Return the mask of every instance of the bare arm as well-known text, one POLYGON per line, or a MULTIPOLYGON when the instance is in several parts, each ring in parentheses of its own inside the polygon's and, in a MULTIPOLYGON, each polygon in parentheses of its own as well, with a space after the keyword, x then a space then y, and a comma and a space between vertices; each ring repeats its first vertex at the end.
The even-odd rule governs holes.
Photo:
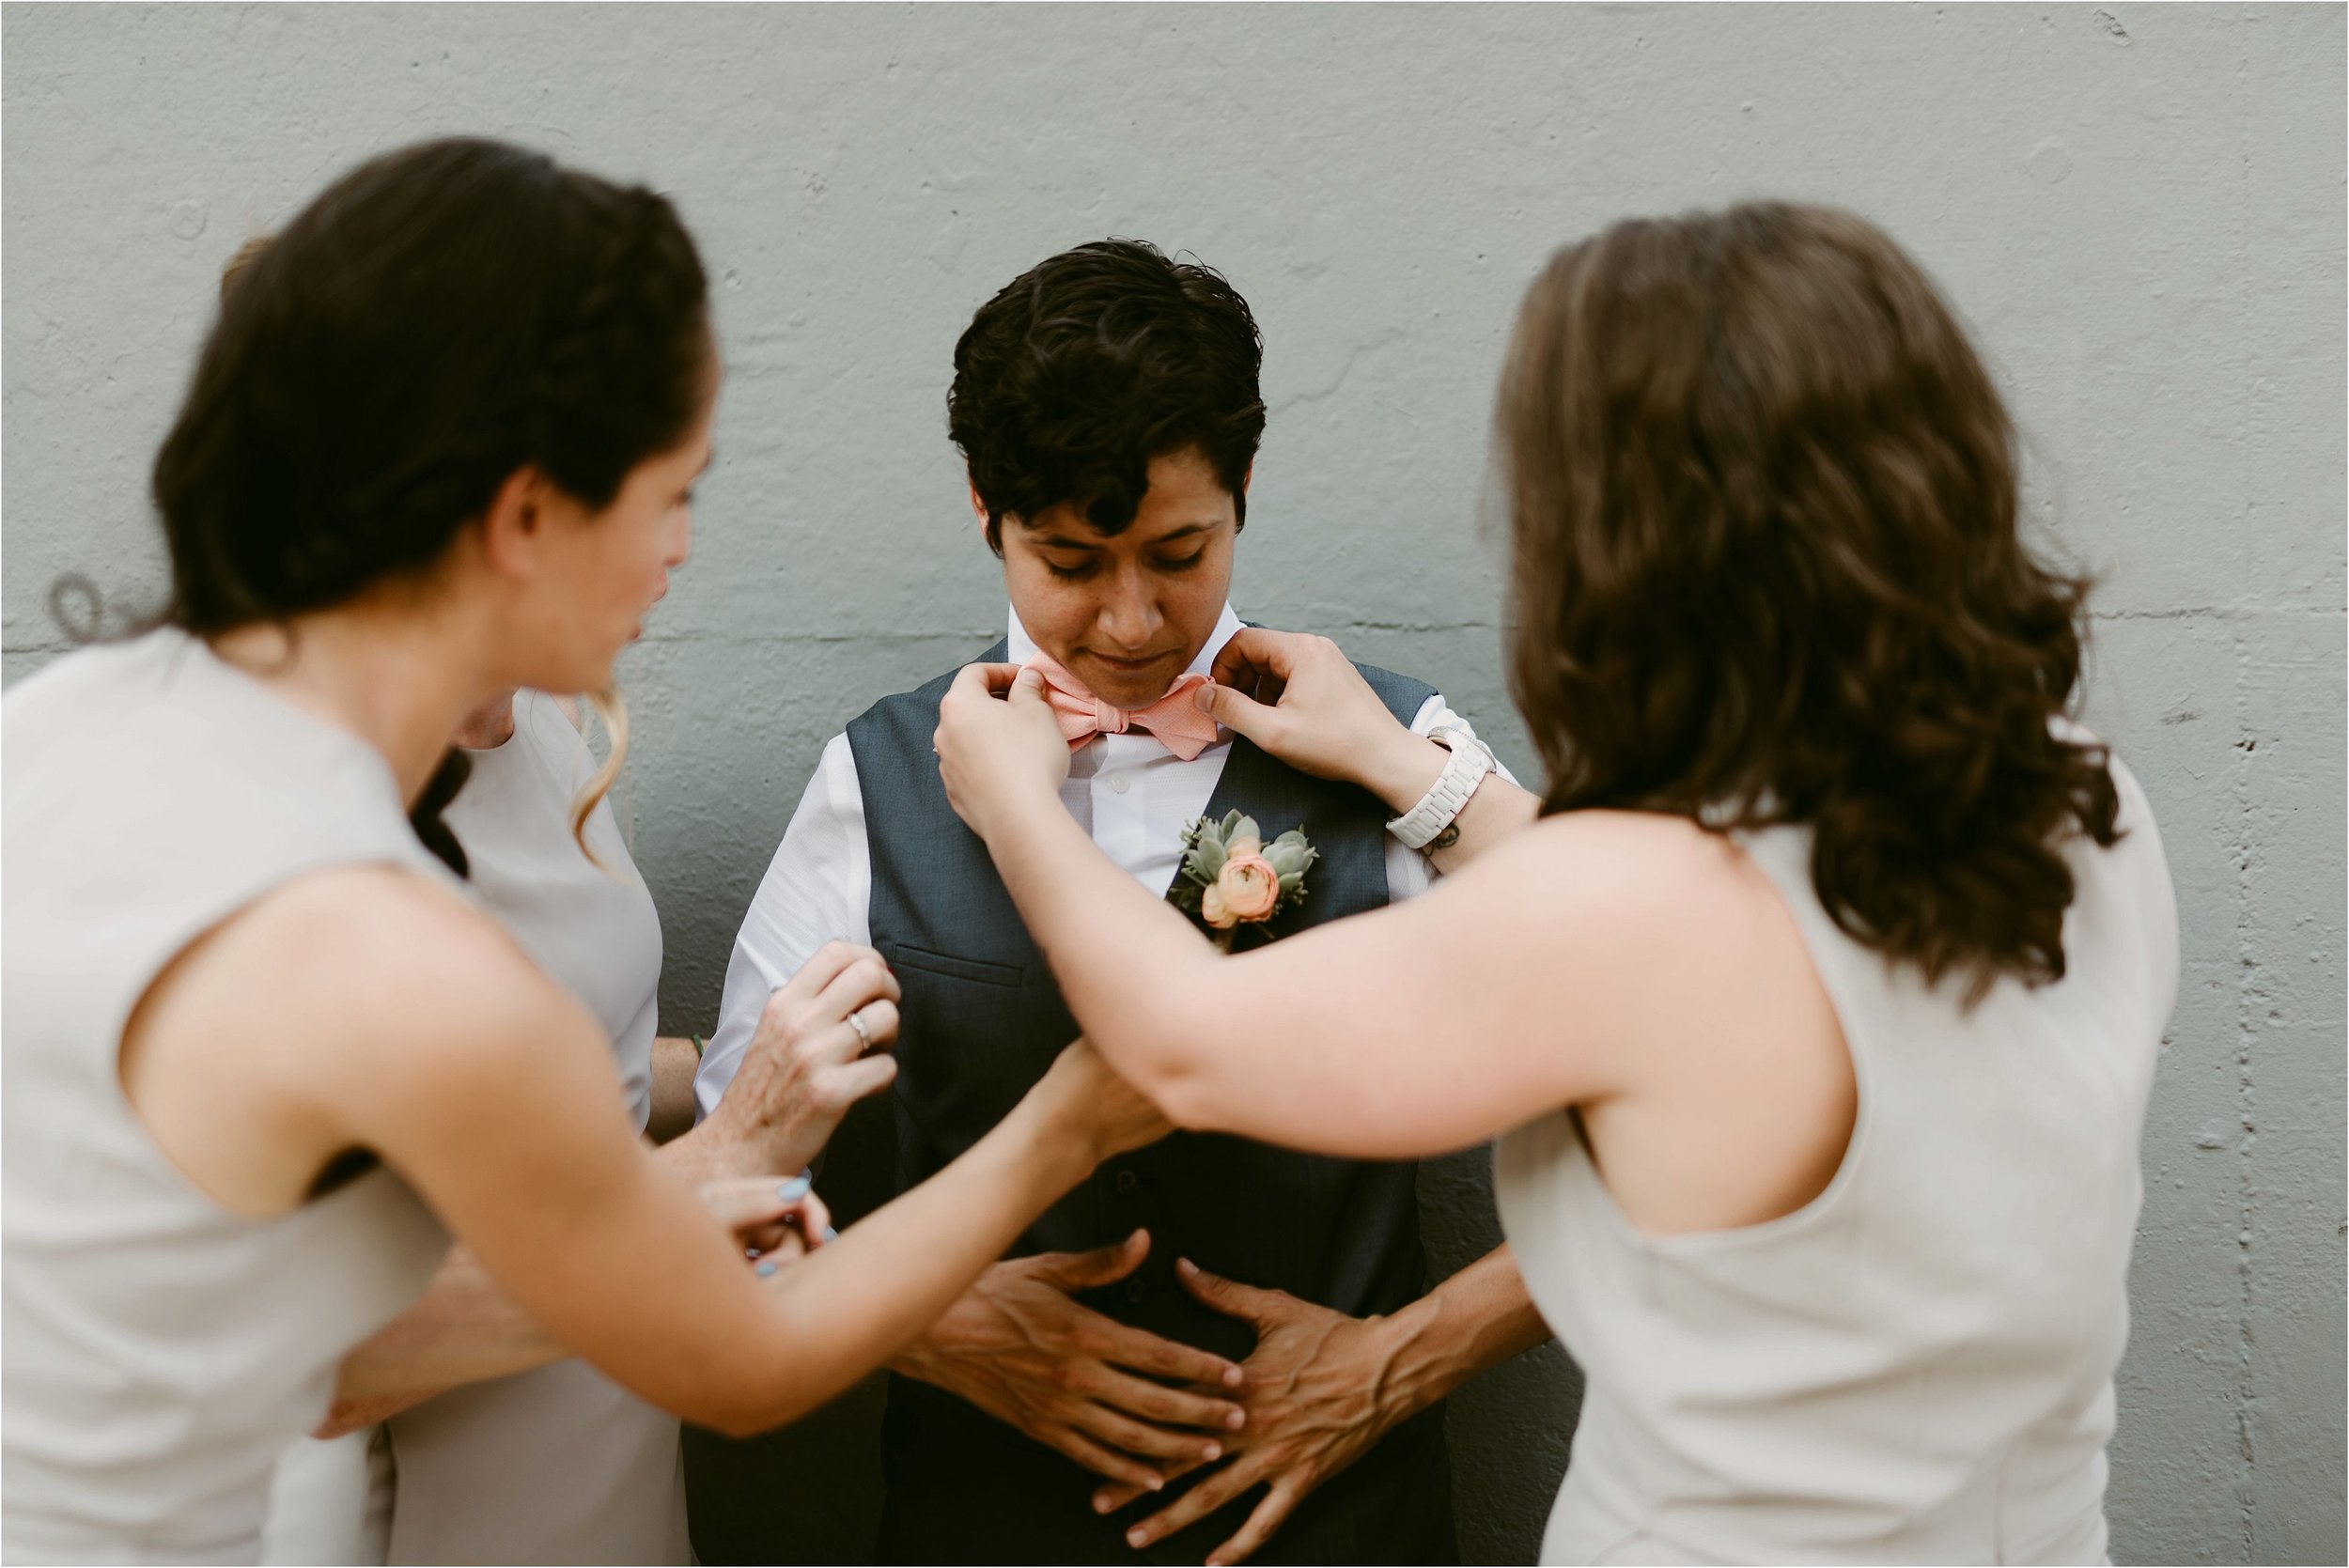
MULTIPOLYGON (((713 1116, 660 1147, 661 1163, 695 1185, 761 1174, 787 1178, 791 1160, 810 1138, 819 1142, 855 1099, 886 1086, 894 1076, 892 1058, 863 1055, 867 1039, 878 1049, 894 1041, 897 988, 877 953, 833 942, 817 951, 769 1001, 768 1016, 745 1052, 739 1091, 713 1116), (845 1022, 850 1013, 859 1015, 863 1035, 845 1022)), ((335 1403, 319 1435, 332 1436, 384 1419, 454 1386, 526 1371, 566 1357, 569 1352, 494 1282, 469 1250, 459 1247, 419 1301, 347 1357, 337 1379, 335 1403)), ((692 1050, 682 1041, 683 1049, 669 1077, 690 1125, 692 1050)), ((790 1234, 818 1240, 827 1221, 816 1219, 790 1234)), ((661 1069, 656 1042, 656 1100, 661 1069)))
POLYGON ((699 1059, 692 1041, 680 1037, 661 1036, 652 1041, 650 1109, 645 1136, 657 1146, 663 1146, 691 1130, 694 1121, 692 1083, 699 1059))
MULTIPOLYGON (((1215 954, 1174 908, 1150 896, 1098 853, 1065 811, 1050 809, 1066 757, 1042 744, 1058 732, 1041 700, 1004 666, 971 666, 942 705, 939 742, 949 796, 982 837, 1090 1039, 1181 1125, 1229 1130, 1280 1144, 1361 1157, 1405 1157, 1467 1146, 1555 1109, 1615 1092, 1632 1046, 1664 1027, 1711 1022, 1721 984, 1690 985, 1696 958, 1720 939, 1721 901, 1690 900, 1688 890, 1719 878, 1734 850, 1684 821, 1628 814, 1576 813, 1514 834, 1510 853, 1484 856, 1412 903, 1316 928, 1235 958, 1215 954)), ((1746 973, 1717 961, 1706 979, 1735 987, 1746 973)))
POLYGON ((327 1156, 349 1145, 374 1148, 432 1206, 524 1312, 634 1392, 684 1417, 739 1434, 789 1421, 844 1389, 911 1338, 1007 1247, 1028 1221, 1110 1151, 1152 1138, 1164 1125, 1086 1049, 1075 1047, 999 1127, 935 1180, 871 1218, 852 1234, 763 1281, 752 1278, 734 1241, 704 1213, 692 1188, 638 1141, 613 1093, 607 1047, 578 1003, 535 970, 499 928, 444 890, 401 872, 367 867, 309 877, 241 913, 150 1008, 135 1074, 126 1034, 125 1086, 151 1132, 214 1198, 258 1216, 286 1211, 327 1156))

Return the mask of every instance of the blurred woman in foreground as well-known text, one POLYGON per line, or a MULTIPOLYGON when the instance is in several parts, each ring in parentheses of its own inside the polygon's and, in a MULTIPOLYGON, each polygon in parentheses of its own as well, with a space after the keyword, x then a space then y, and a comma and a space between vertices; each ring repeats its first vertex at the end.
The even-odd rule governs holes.
MULTIPOLYGON (((786 1421, 836 1394, 907 1342, 1104 1153, 1156 1136, 1159 1124, 1081 1046, 948 1172, 797 1264, 756 1275, 685 1180, 640 1143, 614 1096, 609 1046, 592 1017, 464 897, 406 817, 463 719, 502 690, 597 691, 687 551, 691 485, 707 463, 718 370, 699 256, 669 203, 491 142, 447 141, 392 153, 344 177, 293 221, 229 293, 153 475, 173 568, 168 626, 126 643, 73 653, 7 693, 5 729, 5 1350, 0 1554, 20 1560, 251 1561, 278 1452, 364 1383, 344 1358, 425 1289, 455 1232, 497 1284, 471 1330, 460 1309, 373 1354, 381 1387, 459 1382, 577 1351, 635 1393, 681 1416, 740 1434, 786 1421)), ((761 1036, 853 1027, 886 974, 854 955, 776 993, 761 1036)), ((728 1217, 762 1228, 790 1209, 772 1184, 728 1217)))

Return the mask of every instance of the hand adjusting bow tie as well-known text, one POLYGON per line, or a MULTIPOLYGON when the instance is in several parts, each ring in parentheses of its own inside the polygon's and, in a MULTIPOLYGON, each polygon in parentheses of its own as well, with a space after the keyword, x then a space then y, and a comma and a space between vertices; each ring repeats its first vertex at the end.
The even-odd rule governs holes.
POLYGON ((1040 653, 1024 666, 1036 671, 1045 678, 1046 694, 1072 751, 1082 747, 1097 734, 1122 734, 1134 727, 1147 732, 1180 760, 1192 760, 1218 739, 1217 721, 1195 706, 1194 691, 1209 683, 1206 676, 1194 673, 1182 675, 1163 697, 1143 707, 1124 710, 1102 701, 1057 661, 1040 653))

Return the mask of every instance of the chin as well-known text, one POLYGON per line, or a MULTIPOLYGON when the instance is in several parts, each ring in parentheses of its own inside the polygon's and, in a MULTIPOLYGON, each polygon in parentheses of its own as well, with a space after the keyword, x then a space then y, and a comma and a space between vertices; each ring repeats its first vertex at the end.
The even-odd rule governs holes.
POLYGON ((1163 669, 1138 674, 1111 672, 1096 664, 1082 672, 1082 677, 1097 697, 1116 706, 1129 710, 1146 706, 1163 697, 1180 673, 1180 668, 1170 663, 1163 669))

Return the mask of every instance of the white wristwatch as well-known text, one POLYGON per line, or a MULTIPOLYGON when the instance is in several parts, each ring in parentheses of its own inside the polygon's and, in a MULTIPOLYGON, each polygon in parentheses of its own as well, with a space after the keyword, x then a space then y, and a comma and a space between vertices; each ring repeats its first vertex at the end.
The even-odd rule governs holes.
POLYGON ((1386 830, 1410 849, 1423 849, 1442 834, 1461 813, 1486 776, 1496 768, 1492 753, 1466 730, 1444 724, 1431 731, 1428 737, 1451 753, 1444 769, 1424 796, 1406 814, 1388 822, 1386 830))

